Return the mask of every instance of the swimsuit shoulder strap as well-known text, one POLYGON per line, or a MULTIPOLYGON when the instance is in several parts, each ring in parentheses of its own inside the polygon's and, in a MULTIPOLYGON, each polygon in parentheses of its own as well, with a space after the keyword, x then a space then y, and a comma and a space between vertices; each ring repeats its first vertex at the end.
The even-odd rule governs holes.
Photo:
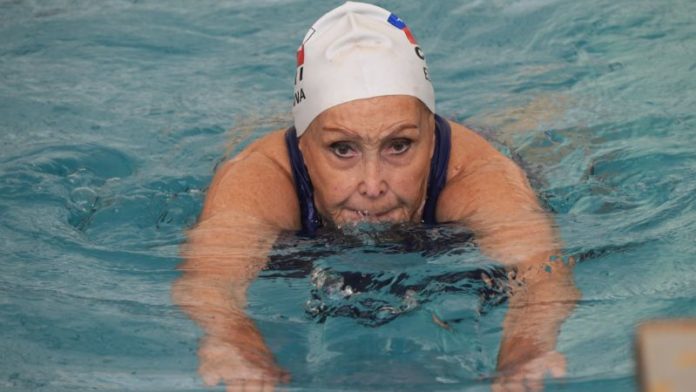
POLYGON ((423 212, 422 221, 426 224, 437 224, 436 213, 437 202, 441 191, 445 188, 447 177, 447 170, 450 156, 451 144, 451 129, 447 120, 436 114, 435 119, 436 124, 435 131, 435 144, 433 156, 431 160, 431 164, 426 199, 423 212))
POLYGON ((305 235, 312 236, 321 225, 321 221, 317 212, 313 197, 313 187, 308 173, 305 166, 303 157, 298 144, 298 140, 295 127, 294 126, 287 129, 285 133, 285 139, 289 157, 292 173, 294 179, 297 196, 299 201, 302 227, 300 234, 305 235))

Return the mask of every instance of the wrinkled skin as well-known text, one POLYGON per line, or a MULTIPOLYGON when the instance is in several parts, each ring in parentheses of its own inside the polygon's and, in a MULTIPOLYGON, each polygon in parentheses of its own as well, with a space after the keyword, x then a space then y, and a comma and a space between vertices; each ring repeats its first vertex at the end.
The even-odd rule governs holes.
POLYGON ((430 160, 433 152, 434 138, 434 117, 420 101, 396 96, 388 96, 370 100, 361 100, 326 111, 316 118, 300 140, 300 147, 314 185, 316 205, 321 215, 339 226, 358 221, 377 222, 390 222, 419 221, 425 200, 430 160))

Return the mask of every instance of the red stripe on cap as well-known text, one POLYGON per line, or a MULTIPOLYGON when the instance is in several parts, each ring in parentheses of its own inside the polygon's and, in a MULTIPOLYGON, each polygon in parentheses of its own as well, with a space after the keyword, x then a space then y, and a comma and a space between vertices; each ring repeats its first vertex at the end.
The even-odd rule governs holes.
POLYGON ((297 67, 302 66, 304 62, 304 45, 303 45, 298 49, 297 54, 297 67))
POLYGON ((401 30, 403 30, 407 37, 410 43, 417 45, 416 39, 415 38, 408 27, 405 27, 401 30))

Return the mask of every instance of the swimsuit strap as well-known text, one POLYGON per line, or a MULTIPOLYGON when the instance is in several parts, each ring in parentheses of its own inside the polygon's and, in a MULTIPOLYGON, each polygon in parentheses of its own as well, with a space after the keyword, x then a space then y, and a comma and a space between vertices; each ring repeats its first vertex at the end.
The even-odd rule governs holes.
MULTIPOLYGON (((318 228, 323 225, 315 206, 313 196, 313 187, 300 150, 295 126, 286 129, 285 138, 300 208, 302 229, 300 235, 313 236, 318 228)), ((436 224, 436 209, 439 196, 446 183, 447 177, 447 169, 450 155, 451 143, 451 130, 449 122, 436 114, 435 119, 436 123, 435 132, 435 145, 430 169, 426 199, 423 211, 422 222, 426 224, 436 224)))
POLYGON ((436 114, 435 115, 436 126, 435 129, 435 146, 433 154, 429 176, 426 200, 423 211, 422 222, 426 224, 437 224, 436 213, 437 202, 441 192, 445 187, 447 179, 447 170, 450 156, 451 144, 451 129, 447 120, 436 114))
POLYGON ((288 129, 285 134, 285 138, 297 194, 300 207, 302 229, 299 234, 309 236, 313 236, 316 231, 322 224, 314 203, 313 194, 313 187, 305 165, 302 153, 299 148, 298 140, 295 127, 293 126, 288 129))

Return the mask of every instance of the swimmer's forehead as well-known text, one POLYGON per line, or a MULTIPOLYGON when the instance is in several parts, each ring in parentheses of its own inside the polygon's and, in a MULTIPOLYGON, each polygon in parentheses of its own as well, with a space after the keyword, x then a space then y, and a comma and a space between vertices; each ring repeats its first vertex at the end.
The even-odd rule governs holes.
POLYGON ((338 105, 321 113, 310 126, 310 130, 315 128, 323 133, 327 132, 334 133, 338 132, 356 136, 364 134, 394 134, 411 129, 418 132, 425 116, 432 114, 428 108, 416 98, 405 96, 385 96, 357 100, 338 105))

